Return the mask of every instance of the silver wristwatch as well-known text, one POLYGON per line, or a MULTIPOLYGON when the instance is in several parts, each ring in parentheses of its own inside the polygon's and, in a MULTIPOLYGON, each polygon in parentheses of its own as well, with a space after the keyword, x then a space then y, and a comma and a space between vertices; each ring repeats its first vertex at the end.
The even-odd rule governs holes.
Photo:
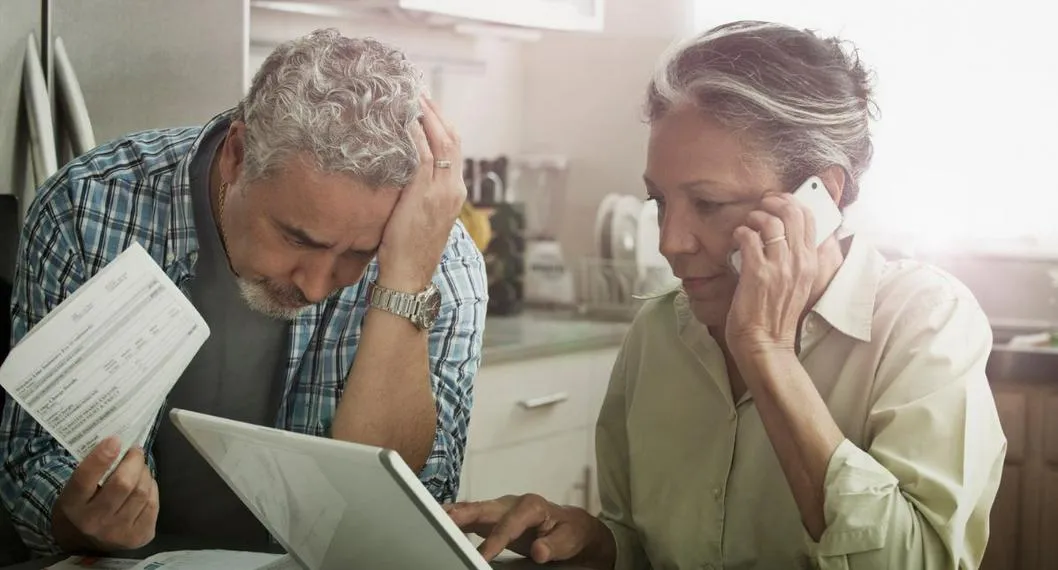
POLYGON ((409 320, 420 330, 426 330, 432 328, 438 317, 441 301, 440 293, 436 286, 431 282, 426 289, 418 293, 408 293, 387 288, 372 282, 368 285, 367 296, 369 306, 386 311, 409 320))

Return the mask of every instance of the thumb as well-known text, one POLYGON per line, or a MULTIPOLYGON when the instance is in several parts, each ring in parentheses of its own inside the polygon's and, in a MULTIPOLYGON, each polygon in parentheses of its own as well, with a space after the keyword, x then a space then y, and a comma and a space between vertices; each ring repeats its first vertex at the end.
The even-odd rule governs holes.
POLYGON ((534 562, 538 564, 544 564, 550 562, 568 560, 578 555, 584 547, 583 542, 568 524, 559 524, 550 533, 535 540, 531 545, 530 554, 534 562))
POLYGON ((99 481, 117 458, 120 452, 121 444, 117 438, 112 436, 107 438, 95 447, 81 462, 74 471, 64 490, 69 494, 72 494, 74 499, 84 503, 95 494, 99 481))

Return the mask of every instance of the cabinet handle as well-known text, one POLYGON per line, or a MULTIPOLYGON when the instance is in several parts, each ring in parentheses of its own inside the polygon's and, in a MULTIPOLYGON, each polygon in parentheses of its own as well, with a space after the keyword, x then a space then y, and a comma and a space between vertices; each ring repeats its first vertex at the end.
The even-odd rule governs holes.
POLYGON ((558 404, 567 400, 569 397, 568 393, 564 392, 559 392, 550 395, 522 400, 518 404, 523 408, 529 410, 551 406, 558 404))
POLYGON ((590 512, 593 510, 591 503, 592 491, 593 471, 590 466, 585 466, 583 473, 583 481, 574 485, 574 489, 582 492, 583 496, 582 501, 583 509, 590 512))

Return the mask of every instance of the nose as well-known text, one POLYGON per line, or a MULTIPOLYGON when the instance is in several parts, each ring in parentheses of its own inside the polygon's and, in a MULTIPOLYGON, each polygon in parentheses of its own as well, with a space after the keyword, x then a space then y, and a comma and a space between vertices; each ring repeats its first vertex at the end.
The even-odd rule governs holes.
POLYGON ((659 217, 659 230, 660 236, 659 249, 661 254, 671 262, 679 256, 697 253, 699 246, 698 241, 693 231, 693 221, 690 216, 679 209, 669 207, 659 217))
POLYGON ((333 256, 322 253, 302 260, 292 276, 292 281, 299 289, 307 301, 313 304, 319 303, 325 299, 336 289, 335 262, 333 256))

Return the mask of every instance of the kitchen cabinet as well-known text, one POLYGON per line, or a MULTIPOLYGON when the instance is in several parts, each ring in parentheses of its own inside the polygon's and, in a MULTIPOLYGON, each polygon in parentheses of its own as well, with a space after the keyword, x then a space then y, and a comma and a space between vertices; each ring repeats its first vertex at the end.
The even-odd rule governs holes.
POLYGON ((457 30, 468 23, 474 23, 565 31, 598 32, 603 29, 603 12, 605 0, 529 0, 507 1, 485 0, 377 0, 370 2, 339 2, 335 0, 250 0, 253 8, 332 17, 360 18, 387 15, 398 21, 423 23, 433 25, 454 25, 457 30))
POLYGON ((1058 515, 1058 351, 1038 350, 1011 350, 999 348, 993 351, 988 371, 1001 421, 1008 441, 1008 449, 1000 487, 991 513, 989 542, 981 568, 985 570, 1035 570, 1058 569, 1058 515))
POLYGON ((485 500, 508 494, 535 493, 557 503, 578 506, 597 513, 599 503, 596 485, 594 450, 594 427, 618 349, 614 346, 489 365, 487 358, 475 381, 475 400, 471 421, 460 492, 460 500, 485 500))

